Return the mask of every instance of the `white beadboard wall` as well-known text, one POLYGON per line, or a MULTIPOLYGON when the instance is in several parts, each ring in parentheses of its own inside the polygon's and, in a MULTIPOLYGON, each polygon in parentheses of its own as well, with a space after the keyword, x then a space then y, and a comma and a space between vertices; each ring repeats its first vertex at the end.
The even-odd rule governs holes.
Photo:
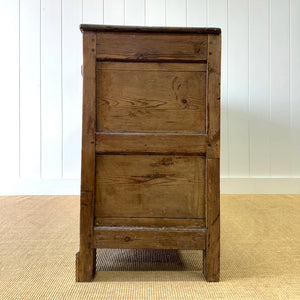
POLYGON ((300 0, 294 0, 12 0, 0 0, 0 20, 1 36, 0 61, 2 69, 0 73, 0 134, 1 138, 0 159, 0 195, 30 194, 79 194, 80 179, 82 80, 80 71, 82 60, 82 37, 78 27, 80 23, 159 26, 213 26, 222 28, 222 73, 221 102, 222 106, 221 159, 221 192, 226 193, 300 193, 300 0))

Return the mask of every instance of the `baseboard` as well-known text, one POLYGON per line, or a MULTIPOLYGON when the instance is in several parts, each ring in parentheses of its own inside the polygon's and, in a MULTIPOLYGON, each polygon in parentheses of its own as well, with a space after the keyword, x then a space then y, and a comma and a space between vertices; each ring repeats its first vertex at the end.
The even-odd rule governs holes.
POLYGON ((79 179, 20 179, 18 180, 1 180, 0 195, 79 195, 80 187, 80 183, 79 179))
MULTIPOLYGON (((300 194, 300 178, 279 178, 257 177, 247 178, 249 177, 221 177, 221 193, 226 194, 300 194)), ((3 180, 2 178, 1 182, 0 195, 79 195, 80 187, 80 179, 30 179, 8 180, 3 180)))
POLYGON ((244 178, 240 177, 222 177, 221 180, 221 193, 224 194, 300 194, 300 177, 252 177, 251 178, 247 177, 244 178))

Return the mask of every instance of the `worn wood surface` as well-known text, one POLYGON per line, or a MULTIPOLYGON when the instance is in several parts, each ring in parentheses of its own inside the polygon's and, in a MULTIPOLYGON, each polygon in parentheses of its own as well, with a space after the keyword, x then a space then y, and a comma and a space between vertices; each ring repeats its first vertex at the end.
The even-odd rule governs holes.
POLYGON ((126 217, 132 216, 139 217, 157 217, 180 218, 204 218, 205 162, 205 158, 200 156, 129 155, 99 155, 96 160, 96 193, 95 216, 126 217))
POLYGON ((135 217, 95 217, 95 226, 122 226, 145 227, 163 227, 186 228, 196 228, 194 229, 206 228, 205 219, 181 218, 157 218, 159 217, 153 218, 149 217, 145 218, 135 217))
POLYGON ((93 278, 95 270, 95 250, 93 246, 93 225, 95 190, 95 129, 96 117, 95 112, 96 102, 96 76, 95 71, 96 55, 96 35, 92 32, 86 32, 83 36, 83 108, 82 131, 82 159, 81 168, 80 219, 80 250, 76 257, 76 281, 91 281, 93 278))
POLYGON ((96 152, 105 154, 106 153, 130 153, 151 154, 155 153, 178 154, 192 154, 203 155, 206 153, 207 143, 207 137, 203 135, 166 134, 147 134, 101 133, 96 133, 96 152))
POLYGON ((206 108, 205 104, 206 100, 206 92, 205 88, 206 78, 206 72, 196 70, 202 69, 194 64, 175 64, 139 63, 103 62, 97 64, 97 131, 102 132, 146 132, 193 133, 202 134, 206 132, 206 108), (186 67, 186 71, 182 70, 186 67))
POLYGON ((139 227, 95 227, 94 242, 94 246, 97 248, 133 248, 142 249, 140 248, 149 249, 205 249, 205 229, 191 229, 159 228, 139 227))
POLYGON ((118 59, 127 60, 152 61, 162 60, 201 61, 205 61, 207 58, 207 35, 192 34, 194 33, 184 35, 175 33, 171 35, 152 33, 146 33, 124 32, 120 34, 116 34, 112 32, 97 32, 97 59, 105 60, 109 59, 111 60, 118 59))
POLYGON ((87 31, 93 31, 98 32, 105 31, 118 33, 119 32, 140 32, 145 33, 149 32, 166 33, 181 33, 185 34, 187 33, 208 34, 220 34, 221 32, 220 28, 215 28, 209 27, 210 28, 201 27, 160 27, 154 26, 156 27, 144 26, 125 26, 107 25, 85 24, 80 24, 80 28, 82 32, 87 31))

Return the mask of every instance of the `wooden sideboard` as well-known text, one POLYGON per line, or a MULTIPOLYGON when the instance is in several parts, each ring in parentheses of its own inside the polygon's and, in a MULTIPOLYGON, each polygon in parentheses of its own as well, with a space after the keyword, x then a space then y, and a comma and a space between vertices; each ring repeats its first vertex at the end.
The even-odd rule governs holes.
POLYGON ((218 281, 220 267, 220 181, 219 168, 220 146, 220 77, 221 33, 219 28, 175 28, 80 25, 83 36, 83 96, 82 151, 80 210, 80 249, 76 256, 76 281, 92 281, 95 270, 96 248, 197 249, 204 251, 204 275, 207 281, 218 281))

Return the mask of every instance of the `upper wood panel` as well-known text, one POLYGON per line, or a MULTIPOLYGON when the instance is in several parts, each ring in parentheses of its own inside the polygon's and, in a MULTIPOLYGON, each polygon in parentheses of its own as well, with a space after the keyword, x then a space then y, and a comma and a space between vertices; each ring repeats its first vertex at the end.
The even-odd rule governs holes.
POLYGON ((97 65, 97 132, 138 132, 143 133, 147 132, 160 133, 182 133, 205 134, 206 130, 206 110, 205 106, 206 100, 206 78, 205 65, 189 63, 163 63, 99 62, 97 65))
POLYGON ((207 35, 193 33, 187 34, 173 33, 175 34, 162 34, 150 32, 149 33, 121 32, 117 34, 113 32, 97 32, 97 49, 96 51, 97 59, 106 59, 139 60, 143 61, 150 60, 177 60, 202 61, 207 59, 207 35))

